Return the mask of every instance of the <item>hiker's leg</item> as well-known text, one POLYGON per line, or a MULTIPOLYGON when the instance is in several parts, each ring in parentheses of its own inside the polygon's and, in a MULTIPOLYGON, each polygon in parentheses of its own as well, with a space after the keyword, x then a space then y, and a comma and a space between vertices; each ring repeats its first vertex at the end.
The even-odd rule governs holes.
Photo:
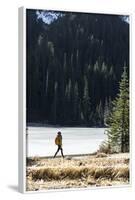
POLYGON ((61 146, 61 148, 61 154, 64 159, 63 150, 61 146))
POLYGON ((59 150, 59 148, 58 148, 54 156, 54 158, 55 158, 59 150))
POLYGON ((54 156, 54 158, 55 158, 60 149, 58 145, 58 148, 54 156))

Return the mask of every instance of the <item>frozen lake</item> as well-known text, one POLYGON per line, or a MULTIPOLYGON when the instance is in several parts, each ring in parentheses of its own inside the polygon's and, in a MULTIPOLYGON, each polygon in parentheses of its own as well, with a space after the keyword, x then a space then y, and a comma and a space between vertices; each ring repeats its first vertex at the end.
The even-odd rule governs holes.
MULTIPOLYGON (((57 149, 57 146, 56 146, 54 141, 58 131, 61 131, 63 139, 63 149, 64 155, 82 154, 86 154, 91 153, 97 150, 98 149, 101 142, 105 140, 107 136, 104 133, 105 128, 80 128, 74 127, 76 128, 70 127, 59 128, 41 127, 29 127, 28 129, 27 142, 27 155, 30 156, 53 156, 57 149)), ((60 152, 57 154, 60 155, 60 152)))

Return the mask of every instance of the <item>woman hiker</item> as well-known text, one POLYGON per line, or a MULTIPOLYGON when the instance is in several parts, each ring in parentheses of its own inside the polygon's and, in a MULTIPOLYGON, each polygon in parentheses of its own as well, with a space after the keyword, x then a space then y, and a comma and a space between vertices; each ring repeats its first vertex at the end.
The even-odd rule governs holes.
POLYGON ((60 150, 61 150, 61 154, 63 158, 64 158, 62 146, 62 137, 61 132, 58 132, 56 138, 55 139, 55 143, 58 147, 58 148, 54 156, 54 159, 59 151, 60 150))

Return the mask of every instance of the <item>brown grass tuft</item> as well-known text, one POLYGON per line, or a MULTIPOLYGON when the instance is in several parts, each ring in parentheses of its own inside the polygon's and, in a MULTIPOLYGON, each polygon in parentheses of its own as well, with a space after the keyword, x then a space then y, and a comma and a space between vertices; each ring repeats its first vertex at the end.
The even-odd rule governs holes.
POLYGON ((59 168, 46 168, 42 167, 37 169, 32 169, 28 172, 32 179, 35 180, 39 180, 43 179, 44 181, 57 180, 69 179, 71 180, 75 179, 79 179, 83 177, 86 177, 91 176, 95 178, 93 179, 105 178, 109 178, 112 180, 118 178, 129 178, 129 170, 127 166, 120 167, 114 168, 116 167, 101 167, 95 166, 87 167, 79 166, 81 167, 75 166, 77 167, 59 168))

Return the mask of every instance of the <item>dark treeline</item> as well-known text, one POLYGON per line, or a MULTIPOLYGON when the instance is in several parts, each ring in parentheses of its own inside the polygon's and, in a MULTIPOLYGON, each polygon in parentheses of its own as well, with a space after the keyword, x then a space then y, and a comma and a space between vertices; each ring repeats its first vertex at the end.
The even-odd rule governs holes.
MULTIPOLYGON (((35 10, 27 10, 27 122, 39 122, 51 124, 68 125, 72 126, 76 125, 89 126, 103 126, 111 108, 111 102, 116 96, 118 92, 120 80, 124 65, 129 66, 129 25, 122 16, 114 15, 89 14, 65 12, 57 13, 58 18, 53 21, 49 24, 43 22, 43 18, 39 18, 35 10)), ((47 12, 40 11, 37 13, 47 14, 47 12)))

